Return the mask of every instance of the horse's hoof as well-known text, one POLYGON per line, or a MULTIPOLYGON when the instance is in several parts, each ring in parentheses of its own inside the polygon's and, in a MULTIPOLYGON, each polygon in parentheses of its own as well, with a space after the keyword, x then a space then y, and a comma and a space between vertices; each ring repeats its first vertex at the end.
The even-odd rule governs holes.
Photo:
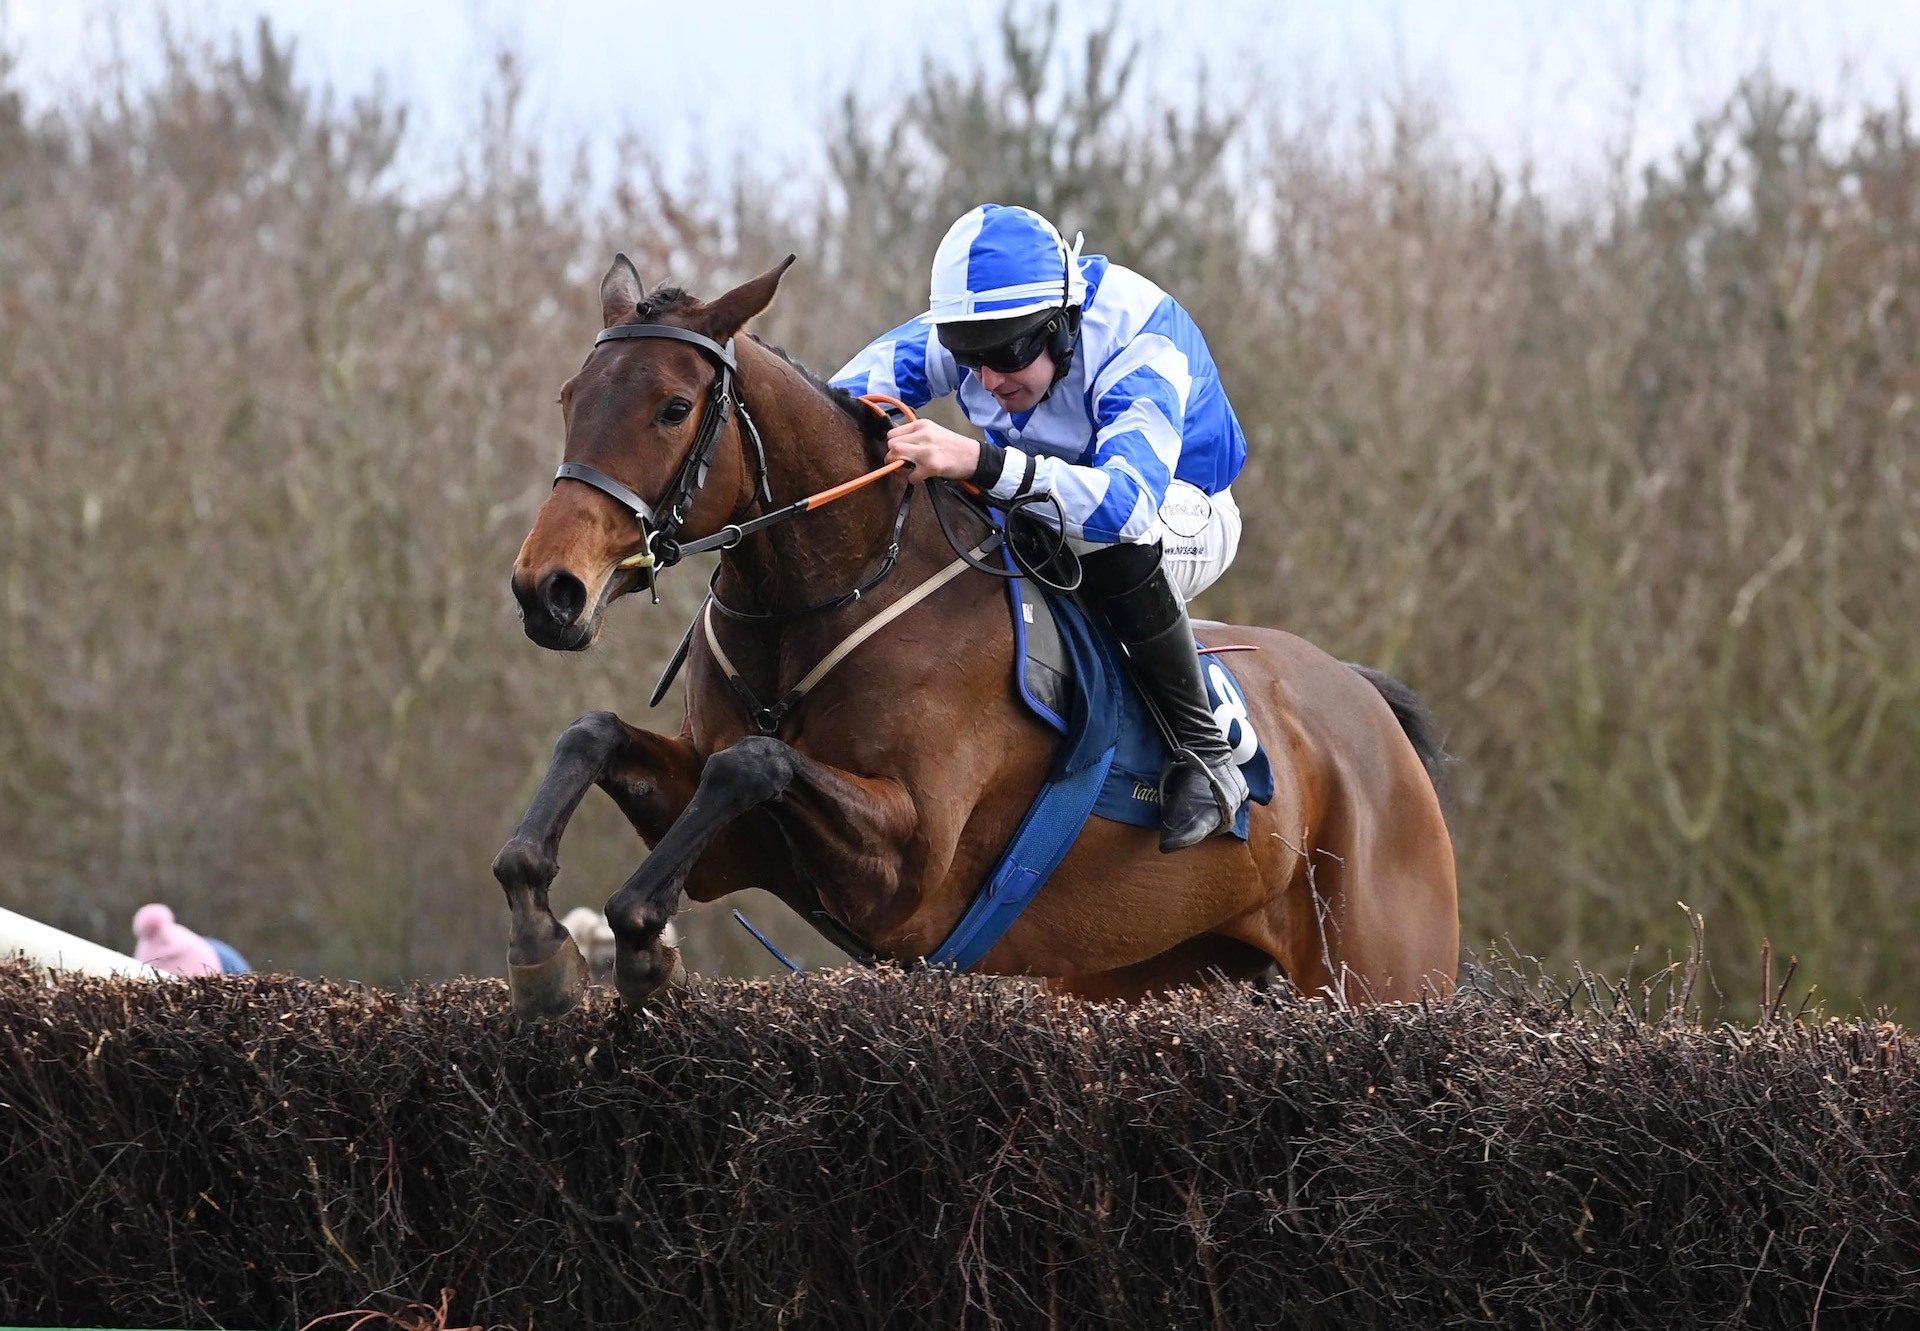
POLYGON ((686 985, 687 977, 679 950, 660 942, 636 955, 623 954, 616 962, 614 973, 615 985, 623 1000, 630 1005, 642 1006, 665 988, 686 985))
POLYGON ((563 936, 552 953, 540 962, 522 965, 509 960, 508 977, 514 1013, 520 1020, 543 1021, 559 1018, 575 1008, 583 995, 589 977, 585 960, 571 937, 563 936))

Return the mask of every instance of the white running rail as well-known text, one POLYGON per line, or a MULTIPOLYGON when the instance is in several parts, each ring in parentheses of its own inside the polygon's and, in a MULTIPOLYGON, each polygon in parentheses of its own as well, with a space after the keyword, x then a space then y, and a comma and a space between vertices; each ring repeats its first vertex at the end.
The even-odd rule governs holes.
POLYGON ((124 975, 156 978, 158 974, 154 969, 125 955, 0 907, 0 958, 22 955, 43 967, 95 975, 124 975))

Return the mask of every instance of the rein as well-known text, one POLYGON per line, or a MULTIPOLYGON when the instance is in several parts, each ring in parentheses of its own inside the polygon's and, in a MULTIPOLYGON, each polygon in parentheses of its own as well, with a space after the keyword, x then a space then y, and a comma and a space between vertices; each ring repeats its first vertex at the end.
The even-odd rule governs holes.
MULTIPOLYGON (((910 487, 903 492, 892 523, 889 544, 876 572, 849 591, 796 610, 759 612, 739 610, 726 604, 716 592, 720 571, 717 567, 709 585, 709 603, 733 620, 771 625, 836 610, 858 601, 890 574, 900 555, 900 542, 913 491, 910 487)), ((850 480, 829 488, 748 523, 722 528, 721 536, 732 530, 746 535, 851 494, 888 475, 911 465, 904 459, 898 459, 850 480)), ((889 410, 897 410, 909 423, 917 418, 913 410, 897 398, 881 394, 867 394, 859 399, 889 420, 889 410)), ((724 548, 737 542, 737 538, 709 548, 724 548)))
MULTIPOLYGON (((747 521, 727 524, 714 534, 688 542, 664 539, 658 543, 666 549, 644 551, 618 563, 617 568, 646 567, 650 562, 666 568, 686 555, 730 548, 748 536, 846 496, 909 465, 904 459, 897 459, 860 476, 747 521)), ((800 611, 763 615, 722 609, 740 618, 792 618, 857 599, 861 588, 847 596, 800 611)), ((738 412, 754 438, 756 453, 761 456, 762 490, 765 494, 764 450, 743 406, 738 412)), ((897 556, 897 537, 904 518, 905 500, 896 519, 890 556, 897 556)))

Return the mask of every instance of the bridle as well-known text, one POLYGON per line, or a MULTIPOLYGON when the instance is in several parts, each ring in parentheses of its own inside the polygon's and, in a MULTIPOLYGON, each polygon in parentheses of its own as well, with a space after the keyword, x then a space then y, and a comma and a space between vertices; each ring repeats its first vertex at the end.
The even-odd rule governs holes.
MULTIPOLYGON (((774 509, 763 440, 735 387, 738 369, 731 338, 725 346, 690 330, 656 323, 608 327, 596 337, 595 346, 611 340, 655 338, 687 342, 701 350, 716 365, 716 376, 695 441, 658 504, 664 515, 629 487, 590 465, 562 462, 553 480, 574 479, 601 491, 632 512, 642 531, 646 548, 616 564, 617 570, 644 569, 652 602, 659 605, 656 570, 672 566, 688 555, 730 548, 755 533, 843 497, 908 466, 904 460, 891 461, 858 477, 774 509), (770 510, 744 522, 728 523, 711 535, 689 541, 679 539, 693 501, 707 479, 726 416, 737 412, 758 466, 758 495, 770 510)), ((890 542, 875 573, 848 591, 792 611, 753 612, 726 606, 716 592, 720 570, 716 568, 708 597, 723 613, 735 619, 775 623, 841 608, 858 600, 887 577, 897 563, 912 487, 904 489, 892 524, 890 542)), ((895 408, 910 421, 913 411, 896 399, 871 394, 863 400, 883 415, 895 408)))
MULTIPOLYGON (((659 324, 623 324, 604 329, 595 339, 594 347, 615 340, 654 339, 681 341, 697 347, 716 366, 716 374, 695 441, 656 507, 623 483, 587 464, 561 462, 553 480, 572 479, 599 490, 633 513, 641 527, 645 549, 618 562, 617 569, 644 569, 652 602, 658 605, 657 571, 680 562, 687 555, 730 548, 754 533, 844 497, 908 465, 903 459, 890 462, 848 481, 774 509, 763 439, 735 388, 738 368, 731 338, 725 346, 689 329, 659 324), (692 503, 709 476, 714 452, 728 416, 737 412, 758 470, 757 494, 770 511, 744 522, 726 524, 710 536, 688 541, 679 539, 692 503)), ((852 605, 886 578, 898 561, 903 527, 914 487, 904 489, 892 523, 889 544, 875 572, 851 590, 793 611, 753 612, 728 606, 717 596, 718 568, 708 595, 717 609, 732 619, 773 624, 852 605)), ((896 398, 870 393, 860 399, 884 416, 914 420, 913 410, 896 398)), ((1070 582, 1057 583, 1029 562, 1015 546, 1012 553, 1024 573, 1058 592, 1071 592, 1078 584, 1077 567, 1070 582)), ((1034 502, 1051 502, 1058 512, 1058 498, 1045 493, 1020 496, 1001 505, 1008 517, 1034 502)), ((944 535, 957 555, 968 556, 935 499, 933 507, 944 535)), ((975 499, 968 504, 991 531, 998 527, 983 503, 975 499)), ((970 559, 977 571, 1004 578, 1010 571, 970 559)), ((955 487, 939 486, 933 494, 955 487)))
POLYGON ((738 370, 731 338, 725 346, 691 330, 660 324, 623 324, 604 329, 595 339, 595 347, 610 341, 633 339, 677 340, 694 346, 716 365, 716 375, 695 440, 658 504, 659 509, 617 479, 583 463, 562 462, 553 480, 572 479, 597 489, 631 511, 641 527, 645 550, 621 562, 619 568, 643 568, 653 603, 659 604, 656 570, 672 566, 687 555, 729 547, 777 518, 773 513, 744 524, 729 524, 714 535, 689 542, 679 540, 693 502, 708 478, 714 453, 727 420, 736 411, 758 467, 758 491, 765 504, 772 505, 764 447, 759 431, 734 389, 738 370))
MULTIPOLYGON (((645 549, 618 562, 617 569, 643 568, 653 603, 658 605, 657 572, 692 554, 730 548, 755 533, 843 497, 909 465, 899 458, 848 481, 774 509, 763 441, 736 389, 738 369, 731 338, 725 346, 690 330, 658 323, 607 327, 596 337, 595 346, 614 340, 659 338, 692 344, 716 365, 716 375, 695 441, 656 507, 620 481, 586 464, 563 462, 556 470, 554 483, 571 478, 598 490, 632 512, 642 531, 645 549), (691 540, 680 539, 692 504, 707 478, 726 419, 737 412, 758 468, 758 494, 769 511, 746 521, 727 524, 711 535, 691 540)), ((932 504, 942 532, 959 558, 948 569, 848 639, 801 687, 772 708, 761 705, 713 640, 715 652, 758 729, 769 735, 816 679, 856 645, 963 567, 1006 579, 1016 572, 983 562, 980 556, 996 549, 1007 536, 978 501, 969 503, 989 530, 988 540, 968 551, 950 527, 936 497, 932 504)), ((796 610, 754 612, 725 605, 716 591, 721 570, 715 570, 706 601, 659 679, 650 706, 658 704, 684 659, 708 606, 733 619, 770 625, 835 610, 857 602, 890 574, 898 561, 904 525, 914 487, 905 487, 891 525, 889 544, 873 573, 849 590, 796 610)), ((1070 582, 1057 583, 1025 559, 1015 544, 1009 550, 1020 570, 1057 591, 1070 592, 1078 583, 1077 566, 1070 582)), ((862 399, 877 412, 914 419, 913 410, 897 399, 871 393, 862 399)), ((1018 497, 1004 506, 1007 516, 1036 501, 1059 503, 1050 493, 1018 497)))

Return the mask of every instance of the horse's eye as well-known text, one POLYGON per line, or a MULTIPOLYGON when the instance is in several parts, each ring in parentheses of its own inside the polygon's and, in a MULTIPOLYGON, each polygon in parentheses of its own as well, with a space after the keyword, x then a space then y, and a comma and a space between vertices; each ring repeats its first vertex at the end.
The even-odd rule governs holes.
POLYGON ((686 420, 691 411, 691 403, 681 398, 673 398, 663 407, 658 418, 661 424, 676 425, 686 420))

